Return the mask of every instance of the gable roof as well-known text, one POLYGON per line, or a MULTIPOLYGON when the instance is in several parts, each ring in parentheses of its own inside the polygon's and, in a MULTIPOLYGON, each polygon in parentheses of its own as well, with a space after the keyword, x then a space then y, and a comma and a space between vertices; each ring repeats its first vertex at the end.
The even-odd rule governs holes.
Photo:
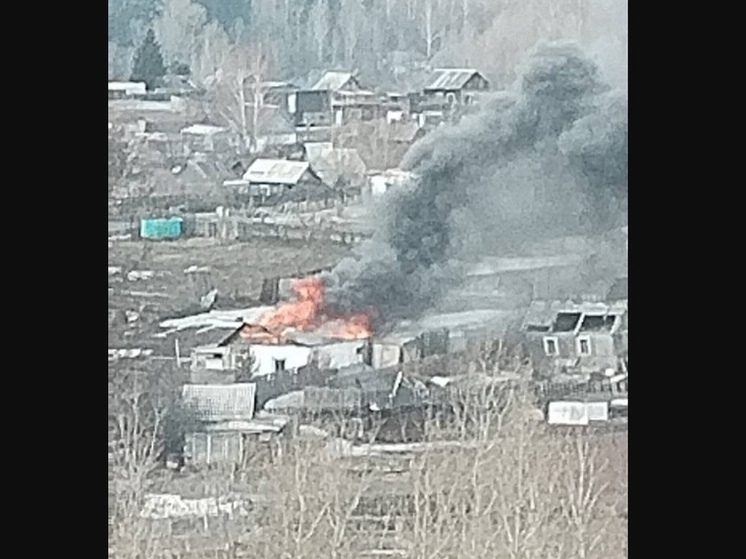
POLYGON ((224 385, 208 385, 188 384, 183 386, 182 393, 183 401, 193 412, 198 420, 205 421, 215 421, 248 420, 252 419, 254 414, 256 395, 256 383, 239 383, 224 385))
POLYGON ((318 91, 337 91, 343 88, 349 82, 352 80, 356 85, 358 85, 352 73, 348 72, 328 71, 312 86, 311 90, 318 91))
POLYGON ((458 90, 464 87, 469 80, 475 75, 481 75, 476 69, 436 69, 433 72, 427 84, 424 88, 424 91, 443 90, 458 90))
POLYGON ((308 162, 281 160, 271 159, 256 159, 243 176, 244 180, 255 183, 272 184, 293 185, 297 184, 303 175, 310 167, 308 162))

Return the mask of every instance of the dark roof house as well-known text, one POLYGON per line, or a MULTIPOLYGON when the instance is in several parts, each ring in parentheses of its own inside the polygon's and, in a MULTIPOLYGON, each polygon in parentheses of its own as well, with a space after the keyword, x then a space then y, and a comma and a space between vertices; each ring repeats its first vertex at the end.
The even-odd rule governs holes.
POLYGON ((490 84, 481 73, 473 69, 438 69, 433 72, 422 90, 423 96, 416 96, 410 100, 413 112, 424 116, 435 124, 448 115, 457 116, 450 111, 455 108, 473 105, 478 101, 480 96, 490 90, 490 84), (439 114, 442 110, 445 114, 439 114))
POLYGON ((224 186, 237 187, 240 195, 248 194, 256 203, 264 205, 290 201, 305 201, 327 197, 333 194, 330 189, 315 172, 307 161, 299 161, 261 158, 255 160, 248 169, 241 180, 224 182, 224 186))
POLYGON ((615 370, 620 366, 620 359, 627 352, 627 301, 620 301, 609 304, 599 303, 589 303, 534 301, 526 314, 523 325, 525 347, 539 376, 551 377, 563 374, 579 374, 584 375, 615 370))
MULTIPOLYGON (((296 126, 310 127, 329 127, 333 125, 340 125, 345 122, 359 120, 370 120, 379 114, 383 107, 383 102, 374 92, 363 89, 354 74, 348 72, 328 71, 308 90, 298 91, 296 95, 296 126)), ((323 138, 314 136, 313 141, 325 141, 326 134, 323 138)), ((313 139, 309 136, 306 141, 313 139)))
POLYGON ((468 90, 483 91, 489 89, 489 83, 476 69, 449 69, 435 69, 428 82, 423 89, 424 93, 445 92, 457 92, 468 90))

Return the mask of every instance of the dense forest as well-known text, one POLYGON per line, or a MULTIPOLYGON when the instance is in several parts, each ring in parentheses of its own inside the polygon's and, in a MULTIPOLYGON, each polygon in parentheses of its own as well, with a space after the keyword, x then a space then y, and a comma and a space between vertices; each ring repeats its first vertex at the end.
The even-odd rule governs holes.
POLYGON ((129 78, 134 52, 150 28, 154 30, 168 66, 187 64, 195 81, 203 83, 215 75, 238 48, 261 48, 270 62, 271 78, 291 80, 303 85, 313 80, 325 69, 342 69, 359 72, 364 79, 382 87, 409 87, 414 76, 432 66, 476 66, 500 86, 510 83, 526 53, 540 40, 569 39, 580 43, 593 54, 614 81, 626 80, 626 3, 612 0, 109 0, 109 78, 129 78))

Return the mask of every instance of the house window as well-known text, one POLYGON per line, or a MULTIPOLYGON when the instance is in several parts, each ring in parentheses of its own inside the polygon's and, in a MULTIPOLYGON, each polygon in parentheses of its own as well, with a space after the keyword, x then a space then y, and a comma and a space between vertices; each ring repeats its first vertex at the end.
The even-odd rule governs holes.
POLYGON ((286 371, 285 370, 285 363, 286 363, 285 359, 274 359, 275 371, 276 372, 286 371))
POLYGON ((591 346, 589 337, 579 337, 577 340, 577 351, 578 355, 583 356, 587 356, 591 355, 591 346))
POLYGON ((557 339, 552 337, 545 337, 543 341, 544 343, 544 349, 547 356, 554 356, 558 355, 558 346, 557 339))

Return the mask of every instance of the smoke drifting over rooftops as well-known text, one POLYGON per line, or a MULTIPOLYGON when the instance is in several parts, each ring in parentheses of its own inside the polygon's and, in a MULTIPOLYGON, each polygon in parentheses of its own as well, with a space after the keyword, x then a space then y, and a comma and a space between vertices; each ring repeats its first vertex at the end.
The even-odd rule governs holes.
POLYGON ((327 278, 329 304, 347 313, 373 307, 383 320, 414 316, 434 303, 462 277, 458 260, 483 254, 497 255, 520 247, 523 243, 554 235, 601 232, 618 224, 627 196, 627 93, 613 91, 601 81, 598 69, 576 46, 555 44, 538 48, 530 58, 513 91, 498 95, 477 114, 465 117, 458 125, 437 130, 413 146, 401 166, 419 177, 410 188, 390 196, 380 229, 372 239, 362 246, 357 258, 345 259, 327 278))

